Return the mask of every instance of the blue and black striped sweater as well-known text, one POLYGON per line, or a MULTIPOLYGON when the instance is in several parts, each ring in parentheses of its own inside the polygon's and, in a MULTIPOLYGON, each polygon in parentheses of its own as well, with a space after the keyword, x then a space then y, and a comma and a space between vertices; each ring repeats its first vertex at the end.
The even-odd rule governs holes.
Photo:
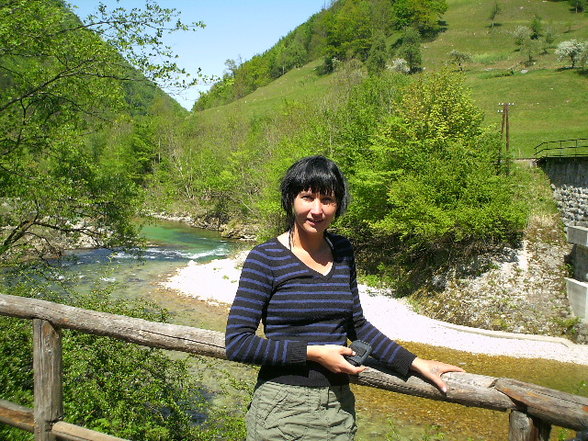
POLYGON ((351 243, 342 236, 327 234, 333 248, 334 262, 329 274, 325 275, 313 270, 300 261, 293 253, 276 239, 271 240, 254 248, 245 260, 237 293, 228 318, 226 333, 226 354, 231 360, 262 365, 259 375, 259 381, 275 381, 281 383, 314 387, 346 384, 349 380, 347 374, 335 374, 320 365, 306 360, 307 345, 322 345, 326 344, 347 345, 347 339, 353 341, 359 339, 370 343, 373 349, 372 356, 406 376, 415 355, 388 338, 364 318, 358 295, 354 257, 351 243), (262 321, 266 338, 255 335, 260 321, 262 321))

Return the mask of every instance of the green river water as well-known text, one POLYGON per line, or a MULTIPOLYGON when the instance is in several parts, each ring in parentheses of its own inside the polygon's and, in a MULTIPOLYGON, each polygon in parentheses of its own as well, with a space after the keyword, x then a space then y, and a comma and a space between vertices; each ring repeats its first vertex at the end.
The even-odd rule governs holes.
MULTIPOLYGON (((168 310, 174 323, 224 332, 228 306, 216 306, 166 290, 158 284, 191 260, 203 262, 229 255, 239 244, 224 240, 214 233, 171 222, 159 222, 145 227, 144 232, 150 244, 142 259, 137 259, 131 255, 100 250, 76 251, 77 260, 70 269, 77 275, 81 289, 93 283, 114 284, 116 296, 154 302, 168 310)), ((356 395, 359 426, 357 441, 378 440, 413 440, 500 441, 508 439, 508 414, 418 398, 367 387, 352 385, 356 395)), ((404 343, 407 348, 422 357, 442 360, 462 367, 469 372, 497 377, 508 377, 588 397, 588 367, 579 365, 548 360, 515 358, 474 354, 421 344, 404 343)), ((195 361, 194 372, 202 378, 217 404, 243 409, 247 401, 247 392, 237 391, 231 387, 229 373, 251 388, 255 381, 256 368, 220 360, 195 361)), ((554 427, 550 440, 571 439, 574 433, 554 427)))

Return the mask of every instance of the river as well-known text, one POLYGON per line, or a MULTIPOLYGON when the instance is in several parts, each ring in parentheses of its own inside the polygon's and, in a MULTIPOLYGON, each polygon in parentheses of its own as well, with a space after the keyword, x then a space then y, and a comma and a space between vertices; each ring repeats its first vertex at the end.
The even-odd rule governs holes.
MULTIPOLYGON (((139 259, 134 254, 104 250, 79 250, 71 253, 77 258, 65 264, 78 280, 79 289, 87 289, 94 284, 112 287, 116 296, 154 302, 170 311, 171 322, 220 331, 224 330, 228 306, 216 306, 174 293, 161 287, 160 282, 190 261, 204 262, 228 256, 239 245, 235 242, 222 239, 218 234, 172 222, 159 222, 144 227, 143 233, 150 244, 139 259)), ((508 439, 508 414, 422 399, 366 387, 352 385, 356 394, 359 426, 357 441, 376 440, 380 441, 429 440, 446 439, 460 441, 492 441, 508 439)), ((464 367, 469 372, 499 377, 509 377, 572 393, 588 396, 588 369, 584 366, 547 360, 514 358, 501 356, 486 356, 407 342, 406 347, 424 357, 438 359, 464 367)), ((233 404, 243 406, 248 393, 236 389, 232 398, 226 397, 229 379, 226 373, 230 372, 251 387, 255 376, 255 368, 217 360, 208 362, 215 368, 203 374, 202 364, 196 369, 216 395, 218 403, 227 404, 227 399, 233 404)), ((551 440, 572 438, 571 432, 564 436, 559 428, 553 428, 551 440)))

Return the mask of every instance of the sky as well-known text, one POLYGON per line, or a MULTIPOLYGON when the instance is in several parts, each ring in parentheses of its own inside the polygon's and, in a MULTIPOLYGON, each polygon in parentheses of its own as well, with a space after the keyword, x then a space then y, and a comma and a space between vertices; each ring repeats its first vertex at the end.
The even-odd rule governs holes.
MULTIPOLYGON (((181 13, 180 18, 184 23, 202 21, 207 27, 191 32, 185 32, 174 34, 165 40, 179 57, 176 61, 178 65, 195 74, 199 67, 204 75, 221 77, 226 70, 225 61, 229 59, 246 61, 270 48, 282 37, 304 22, 311 16, 329 5, 327 0, 158 0, 157 3, 163 8, 173 8, 181 13)), ((201 84, 181 93, 172 95, 183 107, 190 110, 200 92, 208 89, 211 85, 201 84)), ((91 13, 96 11, 99 1, 89 0, 69 0, 76 8, 75 12, 82 19, 91 13)), ((111 8, 122 6, 128 9, 145 6, 144 0, 104 0, 100 2, 111 8)))

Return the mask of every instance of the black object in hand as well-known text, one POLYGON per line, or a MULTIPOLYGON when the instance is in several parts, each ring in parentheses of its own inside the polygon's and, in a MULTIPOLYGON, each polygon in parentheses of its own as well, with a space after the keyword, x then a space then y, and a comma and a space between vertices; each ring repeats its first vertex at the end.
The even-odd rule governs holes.
POLYGON ((356 353, 352 356, 344 356, 347 361, 351 364, 355 366, 359 366, 363 364, 370 354, 372 349, 369 344, 360 340, 355 340, 357 341, 352 342, 349 347, 356 353))

